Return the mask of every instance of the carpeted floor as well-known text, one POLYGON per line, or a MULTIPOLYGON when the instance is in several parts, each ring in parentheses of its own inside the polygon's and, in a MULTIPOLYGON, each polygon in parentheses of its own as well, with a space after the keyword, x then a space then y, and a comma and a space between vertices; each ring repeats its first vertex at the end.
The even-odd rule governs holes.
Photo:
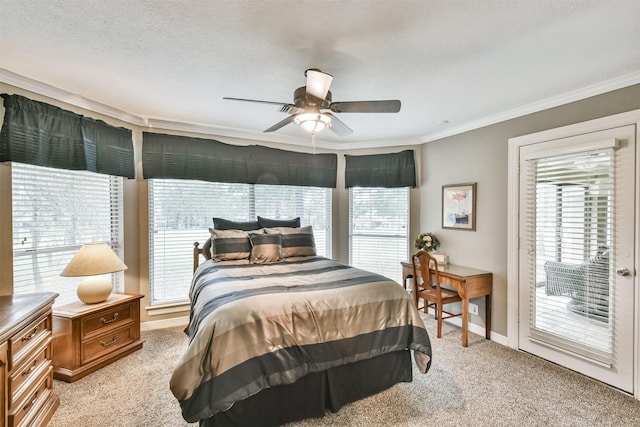
MULTIPOLYGON (((333 426, 568 426, 640 426, 640 402, 597 382, 527 354, 515 351, 470 333, 469 348, 460 347, 460 329, 449 325, 443 327, 443 338, 435 339, 435 321, 429 317, 426 322, 432 340, 434 359, 431 370, 425 375, 414 372, 414 382, 399 384, 379 394, 343 407, 338 413, 331 413, 321 419, 310 419, 293 423, 288 427, 333 426)), ((168 385, 173 365, 185 348, 187 340, 180 327, 143 332, 144 348, 72 384, 55 381, 54 389, 60 396, 61 403, 49 427, 148 427, 175 427, 192 425, 182 419, 179 406, 171 394, 168 385)))

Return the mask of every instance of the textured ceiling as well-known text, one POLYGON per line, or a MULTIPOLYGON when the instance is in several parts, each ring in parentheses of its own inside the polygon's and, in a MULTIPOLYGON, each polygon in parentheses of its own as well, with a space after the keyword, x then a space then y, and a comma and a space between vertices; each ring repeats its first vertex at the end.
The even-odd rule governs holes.
POLYGON ((268 1, 248 0, 0 0, 0 76, 6 83, 39 82, 74 95, 68 99, 92 101, 133 115, 151 126, 200 129, 212 134, 295 143, 309 142, 309 136, 293 123, 270 135, 261 132, 287 116, 275 106, 221 100, 225 96, 292 103, 293 90, 305 83, 304 70, 314 67, 334 75, 331 91, 334 101, 401 99, 403 109, 397 114, 342 114, 338 116, 355 131, 343 139, 326 130, 316 136, 321 145, 350 147, 423 142, 563 102, 640 82, 640 0, 591 1, 587 0, 421 0, 268 1))

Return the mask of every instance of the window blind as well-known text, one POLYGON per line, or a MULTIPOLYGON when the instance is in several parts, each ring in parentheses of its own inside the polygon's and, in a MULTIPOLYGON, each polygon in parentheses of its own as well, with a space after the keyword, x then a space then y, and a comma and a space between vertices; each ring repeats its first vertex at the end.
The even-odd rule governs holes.
POLYGON ((213 217, 239 221, 256 220, 258 215, 269 218, 284 218, 301 217, 301 226, 312 225, 318 255, 330 257, 331 215, 331 190, 327 188, 273 185, 222 183, 192 180, 149 179, 149 219, 151 304, 186 300, 193 271, 192 251, 194 242, 204 243, 209 237, 209 228, 213 226, 213 217))
POLYGON ((528 225, 528 232, 535 243, 535 261, 530 272, 532 290, 530 301, 530 332, 532 339, 565 348, 604 363, 609 363, 613 346, 612 321, 609 315, 613 289, 610 285, 612 232, 614 176, 614 155, 612 149, 608 148, 588 152, 539 158, 530 160, 528 180, 529 184, 528 217, 534 219, 528 225))
POLYGON ((349 257, 351 265, 383 275, 400 283, 402 279, 402 271, 401 262, 409 260, 408 246, 409 242, 409 188, 392 188, 354 187, 349 189, 349 257))
MULTIPOLYGON (((85 242, 107 242, 119 256, 123 258, 122 229, 122 178, 83 171, 72 171, 12 163, 12 201, 14 293, 41 292, 55 292, 61 295, 56 299, 56 306, 77 300, 75 292, 77 284, 82 278, 61 277, 60 274, 67 264, 85 242)), ((123 273, 113 273, 112 280, 115 291, 123 291, 123 273)))

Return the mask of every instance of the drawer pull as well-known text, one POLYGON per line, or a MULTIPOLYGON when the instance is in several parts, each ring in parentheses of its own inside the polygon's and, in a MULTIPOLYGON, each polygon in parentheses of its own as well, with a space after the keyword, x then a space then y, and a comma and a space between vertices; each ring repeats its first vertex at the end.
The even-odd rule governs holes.
POLYGON ((27 341, 31 339, 36 336, 39 329, 39 325, 37 326, 36 326, 31 334, 22 338, 21 340, 23 341, 27 341))
POLYGON ((114 336, 112 340, 113 341, 107 342, 101 341, 100 343, 102 347, 108 347, 115 344, 117 341, 117 336, 114 336))
POLYGON ((33 371, 34 371, 37 365, 38 360, 35 360, 32 367, 22 372, 22 376, 25 376, 29 374, 33 371))
POLYGON ((38 393, 37 390, 35 394, 34 392, 33 398, 32 400, 23 406, 23 411, 27 411, 36 401, 37 399, 38 393))
POLYGON ((103 317, 100 318, 100 322, 105 325, 108 324, 112 323, 118 319, 119 313, 117 312, 115 312, 113 316, 113 318, 108 320, 103 317))

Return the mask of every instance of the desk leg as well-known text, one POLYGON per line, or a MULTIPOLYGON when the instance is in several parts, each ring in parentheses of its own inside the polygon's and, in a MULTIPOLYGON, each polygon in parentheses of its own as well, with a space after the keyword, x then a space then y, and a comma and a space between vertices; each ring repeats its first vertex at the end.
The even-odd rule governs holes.
POLYGON ((408 289, 407 280, 413 278, 413 275, 406 275, 403 279, 403 285, 404 289, 408 289))
POLYGON ((485 318, 486 328, 485 335, 486 339, 490 339, 491 327, 491 296, 490 294, 485 296, 485 318))
POLYGON ((467 298, 463 298, 462 301, 462 347, 468 347, 468 324, 469 318, 468 320, 469 315, 468 311, 469 305, 469 301, 467 298))

